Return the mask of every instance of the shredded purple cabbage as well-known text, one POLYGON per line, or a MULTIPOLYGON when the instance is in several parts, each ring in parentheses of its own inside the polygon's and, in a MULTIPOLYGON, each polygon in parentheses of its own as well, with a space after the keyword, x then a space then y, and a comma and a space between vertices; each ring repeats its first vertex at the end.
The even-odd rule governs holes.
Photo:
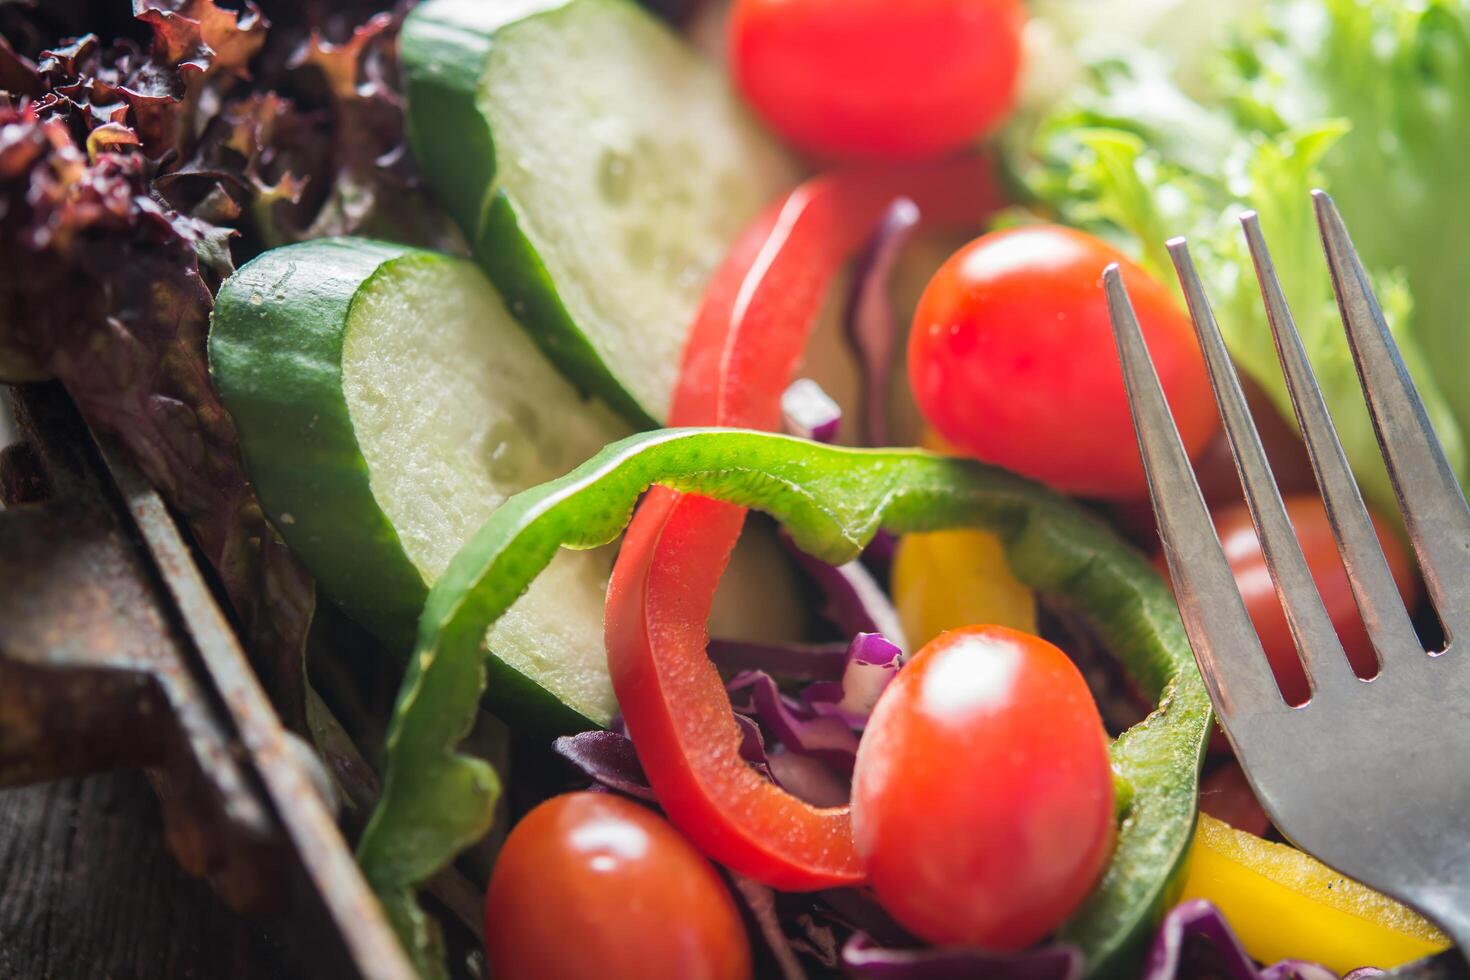
POLYGON ((712 638, 707 647, 709 656, 720 669, 729 673, 753 670, 792 680, 809 681, 836 681, 842 679, 849 655, 849 644, 838 641, 819 644, 772 644, 712 638))
MULTIPOLYGON (((740 754, 756 771, 812 805, 833 806, 846 802, 858 744, 856 732, 865 725, 868 713, 901 664, 900 650, 877 634, 859 634, 846 648, 726 644, 724 661, 743 665, 728 684, 742 738, 740 754), (809 686, 799 698, 781 692, 771 673, 802 679, 814 676, 823 679, 809 686), (757 720, 764 725, 779 744, 769 750, 757 720), (744 666, 754 663, 771 671, 744 666)), ((591 731, 555 739, 554 750, 599 786, 650 802, 657 802, 619 716, 614 718, 608 731, 591 731)))
POLYGON ((753 767, 763 776, 775 782, 775 778, 770 767, 764 738, 755 719, 735 712, 734 716, 741 733, 742 739, 739 751, 740 757, 753 767))
POLYGON ((860 633, 879 633, 902 650, 907 650, 907 641, 892 602, 872 574, 858 560, 834 567, 798 549, 783 532, 781 538, 800 568, 811 578, 824 595, 822 614, 848 637, 860 633))
MULTIPOLYGON (((599 785, 651 802, 658 802, 638 759, 635 746, 622 728, 620 716, 613 720, 613 730, 595 730, 554 739, 553 749, 576 768, 599 785)), ((765 777, 772 778, 763 737, 754 720, 736 713, 735 718, 742 735, 739 755, 765 777)))
MULTIPOLYGON (((657 799, 639 762, 634 744, 622 728, 620 717, 614 717, 611 730, 595 730, 558 738, 553 741, 553 750, 600 787, 620 792, 638 799, 656 803, 657 799)), ((734 714, 742 736, 739 755, 763 776, 776 782, 769 763, 763 736, 755 720, 740 714, 734 714)))
POLYGON ((783 980, 806 980, 806 974, 784 931, 776 905, 776 893, 766 885, 735 872, 728 871, 734 891, 741 901, 775 960, 783 980))
POLYGON ((874 534, 868 545, 861 554, 860 559, 879 581, 888 584, 891 570, 898 543, 898 537, 885 529, 880 528, 874 534))
MULTIPOLYGON (((1216 976, 1226 980, 1337 980, 1337 974, 1320 964, 1299 960, 1285 960, 1259 970, 1240 944, 1222 913, 1211 902, 1197 899, 1179 904, 1166 915, 1154 939, 1141 980, 1183 980, 1198 976, 1216 976)), ((1360 970, 1353 973, 1359 976, 1372 976, 1360 970)))
POLYGON ((977 980, 1081 980, 1084 959, 1077 948, 1066 944, 1055 944, 1011 954, 953 947, 897 948, 879 946, 864 932, 855 932, 843 947, 841 958, 845 974, 853 980, 977 980))
MULTIPOLYGON (((903 664, 899 648, 877 633, 859 633, 847 647, 840 680, 812 683, 797 697, 782 692, 771 674, 763 670, 741 670, 726 684, 738 716, 752 716, 760 721, 788 753, 819 760, 845 776, 851 774, 855 761, 858 736, 883 690, 903 664)), ((778 781, 786 785, 780 774, 780 764, 770 761, 778 781)), ((786 759, 781 763, 794 773, 795 765, 786 759)), ((803 775, 803 781, 811 782, 809 769, 803 775)), ((832 794, 826 791, 813 794, 825 797, 832 794)))
POLYGON ((899 948, 912 948, 920 945, 920 941, 898 924, 876 899, 871 890, 864 888, 825 889, 818 894, 818 898, 830 917, 851 932, 863 932, 872 944, 899 948))
POLYGON ((656 802, 655 794, 649 785, 632 743, 625 735, 612 731, 595 730, 555 739, 552 749, 600 786, 626 794, 640 800, 656 802))
POLYGON ((894 261, 919 221, 919 208, 908 198, 899 198, 892 203, 859 256, 844 320, 845 336, 858 362, 862 405, 862 436, 865 445, 884 445, 888 443, 887 419, 888 395, 896 352, 898 331, 888 295, 888 285, 894 261))
POLYGON ((858 737, 843 719, 829 715, 818 715, 799 700, 783 693, 769 674, 748 670, 732 678, 727 686, 737 713, 756 717, 788 751, 816 758, 846 774, 852 773, 858 744, 858 737))
POLYGON ((849 803, 851 791, 850 781, 816 758, 778 748, 767 756, 770 775, 779 786, 805 802, 817 807, 835 807, 849 803))
POLYGON ((817 715, 838 717, 854 729, 862 729, 883 691, 901 667, 903 654, 899 647, 878 633, 859 633, 849 645, 841 681, 813 683, 800 693, 807 708, 817 715))
POLYGON ((790 434, 822 443, 830 444, 836 441, 843 416, 842 409, 815 380, 802 378, 791 383, 781 396, 781 408, 785 430, 790 434))

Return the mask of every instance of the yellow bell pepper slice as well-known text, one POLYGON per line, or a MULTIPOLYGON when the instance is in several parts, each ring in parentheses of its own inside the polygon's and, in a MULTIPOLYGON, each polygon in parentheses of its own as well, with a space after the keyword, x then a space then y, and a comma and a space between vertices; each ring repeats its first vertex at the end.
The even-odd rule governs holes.
POLYGON ((898 543, 892 567, 892 593, 896 610, 912 649, 919 649, 943 631, 973 624, 1005 625, 1032 634, 1037 633, 1035 593, 1015 579, 1008 566, 1000 539, 990 532, 965 529, 905 535, 898 543))
POLYGON ((1181 899, 1207 899, 1221 910, 1249 955, 1265 964, 1291 958, 1315 961, 1341 974, 1363 965, 1388 969, 1445 949, 1451 944, 1433 925, 1408 908, 1336 872, 1294 847, 1264 840, 1201 813, 1181 899))

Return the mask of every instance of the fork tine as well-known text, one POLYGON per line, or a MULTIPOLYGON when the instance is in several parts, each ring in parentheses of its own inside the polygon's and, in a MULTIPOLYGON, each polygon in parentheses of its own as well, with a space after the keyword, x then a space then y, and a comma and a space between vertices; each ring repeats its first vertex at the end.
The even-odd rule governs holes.
POLYGON ((1152 500, 1183 623, 1214 705, 1233 742, 1249 716, 1287 710, 1217 537, 1163 393, 1116 263, 1103 272, 1107 300, 1135 429, 1152 500))
POLYGON ((1167 245, 1186 299, 1252 519, 1270 573, 1313 693, 1352 679, 1350 666, 1313 580, 1278 489, 1239 382, 1185 241, 1173 238, 1167 245))
POLYGON ((1320 189, 1313 192, 1320 232, 1341 316, 1380 447, 1432 601, 1450 637, 1470 635, 1470 622, 1462 598, 1470 587, 1469 569, 1470 511, 1388 327, 1342 219, 1330 197, 1320 189))
POLYGON ((1252 210, 1241 217, 1283 373, 1345 569, 1358 607, 1380 659, 1380 666, 1403 655, 1424 659, 1424 653, 1403 603, 1361 495, 1348 464, 1312 368, 1297 331, 1260 228, 1258 216, 1252 210))

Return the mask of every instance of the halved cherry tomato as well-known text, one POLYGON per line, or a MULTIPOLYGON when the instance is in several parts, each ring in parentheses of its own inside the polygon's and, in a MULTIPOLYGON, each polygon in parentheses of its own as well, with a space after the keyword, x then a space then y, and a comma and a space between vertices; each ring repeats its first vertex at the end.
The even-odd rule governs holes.
POLYGON ((1146 486, 1101 285, 1102 270, 1117 261, 1184 442, 1192 456, 1207 444, 1218 423, 1203 360, 1189 321, 1173 295, 1160 283, 1103 241, 1073 229, 1041 225, 991 233, 962 248, 934 276, 919 302, 909 342, 909 376, 918 405, 931 426, 962 451, 1045 482, 1067 493, 1123 500, 1146 497, 1146 486))
POLYGON ((730 51, 735 78, 742 92, 773 127, 799 147, 824 157, 869 160, 910 160, 936 156, 959 148, 993 128, 1014 105, 1021 56, 1022 4, 1016 0, 737 0, 730 22, 730 51))
MULTIPOLYGON (((1242 503, 1218 508, 1213 515, 1215 527, 1248 611, 1287 702, 1297 704, 1307 701, 1309 690, 1283 610, 1277 596, 1246 506, 1242 503)), ((1286 509, 1323 602, 1356 674, 1371 678, 1377 671, 1376 656, 1352 594, 1323 505, 1315 493, 1285 496, 1286 509)), ((1414 567, 1399 540, 1377 516, 1373 518, 1378 537, 1401 595, 1412 609, 1419 590, 1414 567)), ((1164 568, 1161 555, 1156 562, 1164 568)))
POLYGON ((555 797, 534 808, 513 828, 497 860, 487 897, 485 939, 494 976, 519 980, 644 980, 651 977, 699 978, 703 980, 747 980, 752 970, 748 940, 733 900, 713 867, 664 819, 641 805, 608 793, 582 792, 555 797))
POLYGON ((1114 790, 1107 739, 1096 705, 1080 672, 1061 650, 1039 638, 1001 626, 972 626, 944 633, 916 654, 885 690, 871 717, 857 755, 851 802, 855 841, 878 899, 901 924, 928 941, 1007 950, 1023 948, 1050 933, 1082 902, 1107 864, 1114 830, 1114 790))

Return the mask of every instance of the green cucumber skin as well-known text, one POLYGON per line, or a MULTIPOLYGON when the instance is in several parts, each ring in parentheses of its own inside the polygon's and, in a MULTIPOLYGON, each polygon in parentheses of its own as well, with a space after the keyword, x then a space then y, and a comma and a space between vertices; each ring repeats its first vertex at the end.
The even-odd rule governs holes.
POLYGON ((500 28, 528 16, 565 5, 570 0, 437 0, 416 6, 406 18, 398 39, 407 105, 406 122, 411 149, 439 199, 470 238, 479 226, 496 173, 496 154, 493 137, 481 111, 479 89, 495 34, 500 28), (455 133, 454 140, 435 139, 434 134, 455 133))
POLYGON ((655 428, 660 425, 608 371, 585 334, 578 328, 564 306, 540 256, 521 229, 521 221, 508 195, 497 189, 484 213, 480 234, 473 239, 473 253, 501 293, 513 315, 539 327, 530 334, 564 375, 584 393, 595 393, 633 425, 641 429, 655 428))
MULTIPOLYGON (((208 343, 212 379, 240 431, 245 461, 266 513, 334 602, 393 649, 410 650, 429 586, 405 553, 397 533, 377 503, 342 391, 341 359, 345 328, 356 295, 384 268, 399 261, 457 261, 449 257, 404 246, 359 239, 325 239, 270 250, 245 265, 220 288, 208 343)), ((548 734, 583 731, 600 726, 503 661, 491 656, 486 662, 492 693, 486 703, 507 722, 548 734)))
POLYGON ((496 171, 494 143, 477 105, 475 94, 489 52, 490 38, 463 25, 429 16, 430 5, 418 7, 409 14, 400 36, 400 57, 404 67, 415 66, 414 71, 404 71, 405 96, 412 110, 406 113, 407 134, 416 158, 442 204, 463 230, 476 228, 484 201, 483 192, 474 190, 491 186, 496 171), (454 143, 432 138, 435 132, 460 134, 454 143))
POLYGON ((308 241, 271 250, 244 265, 220 288, 208 343, 211 376, 240 431, 245 462, 268 517, 340 607, 388 643, 406 650, 428 589, 420 573, 405 555, 396 531, 378 507, 342 392, 341 356, 346 319, 358 290, 385 264, 413 255, 432 256, 408 247, 358 239, 308 241))
POLYGON ((521 221, 507 195, 494 188, 497 173, 495 141, 481 108, 479 88, 496 32, 514 22, 562 7, 573 0, 530 0, 498 6, 488 0, 428 0, 409 13, 400 36, 400 62, 405 81, 409 143, 435 191, 471 241, 474 254, 505 299, 512 313, 534 327, 529 333, 569 379, 585 393, 595 394, 639 429, 656 427, 668 406, 642 406, 608 369, 590 340, 569 315, 538 254, 521 229, 521 221), (453 142, 433 134, 456 133, 453 142))
POLYGON ((458 0, 432 0, 415 8, 405 20, 400 39, 400 59, 405 82, 409 142, 436 193, 471 241, 474 254, 501 293, 513 314, 537 326, 529 334, 584 394, 593 392, 640 429, 658 424, 606 368, 590 342, 567 313, 541 259, 522 231, 513 207, 503 192, 486 193, 494 186, 497 170, 494 140, 480 104, 480 83, 496 32, 511 22, 565 5, 568 0, 533 0, 524 4, 507 4, 487 18, 490 5, 458 0), (458 134, 453 142, 434 136, 444 133, 458 134))

